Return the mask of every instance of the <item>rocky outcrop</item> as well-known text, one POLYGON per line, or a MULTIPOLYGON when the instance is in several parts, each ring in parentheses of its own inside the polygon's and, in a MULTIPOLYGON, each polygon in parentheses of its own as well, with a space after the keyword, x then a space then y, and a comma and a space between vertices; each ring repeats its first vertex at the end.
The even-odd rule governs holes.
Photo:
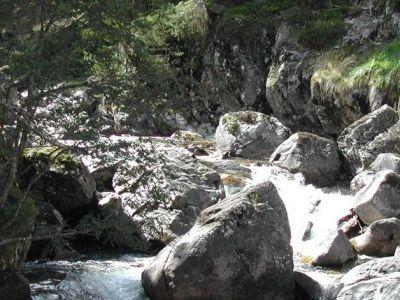
POLYGON ((363 234, 352 239, 351 238, 351 242, 358 253, 373 256, 391 256, 395 254, 396 247, 400 245, 400 220, 396 218, 390 218, 376 221, 371 224, 363 234))
POLYGON ((334 141, 309 133, 304 132, 300 132, 293 135, 279 146, 271 156, 270 160, 273 164, 288 170, 293 173, 299 172, 303 174, 307 182, 319 185, 332 185, 338 178, 340 174, 340 164, 338 148, 334 141))
POLYGON ((400 195, 400 176, 390 171, 382 171, 377 174, 370 183, 357 193, 355 197, 356 197, 355 211, 357 214, 365 224, 370 224, 378 220, 394 217, 400 217, 400 203, 399 199, 400 195))
POLYGON ((12 272, 0 271, 0 294, 2 299, 14 300, 31 300, 31 293, 30 288, 29 281, 18 273, 12 272))
POLYGON ((187 232, 192 227, 201 211, 207 207, 213 205, 225 196, 221 179, 217 172, 210 169, 191 156, 191 153, 181 148, 160 144, 148 145, 152 152, 147 154, 147 158, 144 162, 140 152, 120 165, 113 179, 113 187, 121 201, 124 212, 134 221, 141 237, 147 241, 153 241, 164 244, 187 232))
POLYGON ((24 155, 25 163, 30 169, 27 181, 31 180, 35 176, 35 172, 43 172, 43 174, 31 189, 40 195, 41 200, 50 203, 62 214, 68 213, 75 209, 78 209, 93 204, 95 200, 96 184, 87 167, 75 156, 53 147, 46 147, 42 148, 28 148, 24 150, 24 155))
POLYGON ((327 236, 325 240, 320 242, 312 251, 309 255, 303 256, 303 261, 309 261, 313 265, 330 267, 333 266, 338 266, 342 265, 346 262, 357 257, 356 253, 355 253, 349 240, 342 230, 335 231, 337 232, 332 232, 327 236))
POLYGON ((358 120, 344 130, 338 138, 338 144, 341 151, 344 155, 348 162, 350 170, 354 174, 361 169, 366 169, 380 153, 395 152, 396 148, 395 133, 390 131, 395 131, 392 127, 398 122, 399 118, 397 114, 393 109, 386 105, 385 105, 358 120))
POLYGON ((264 159, 268 158, 277 147, 290 136, 291 131, 275 118, 261 113, 246 111, 240 111, 242 112, 228 113, 221 117, 220 122, 215 135, 217 147, 222 152, 228 152, 233 156, 238 156, 248 158, 253 158, 264 159))
POLYGON ((376 299, 397 300, 400 293, 400 258, 388 257, 369 261, 350 270, 341 280, 339 284, 338 293, 335 299, 340 300, 348 300, 355 299, 372 300, 376 299))
POLYGON ((183 299, 294 299, 293 265, 290 241, 290 232, 286 210, 273 184, 268 182, 247 189, 224 200, 206 209, 202 212, 196 225, 187 233, 172 244, 164 248, 142 274, 142 283, 146 292, 151 299, 183 299))

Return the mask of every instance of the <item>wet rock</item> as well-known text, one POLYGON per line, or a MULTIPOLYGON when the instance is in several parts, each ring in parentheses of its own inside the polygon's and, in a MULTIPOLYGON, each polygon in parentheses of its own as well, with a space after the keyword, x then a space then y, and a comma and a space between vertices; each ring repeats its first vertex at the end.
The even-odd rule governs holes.
POLYGON ((218 172, 220 174, 226 174, 247 178, 251 178, 251 169, 248 168, 242 165, 238 162, 234 160, 223 160, 221 161, 202 161, 202 163, 218 172))
POLYGON ((376 221, 371 224, 367 229, 365 233, 350 240, 358 254, 363 254, 373 256, 391 256, 395 254, 396 247, 400 245, 400 220, 396 218, 390 218, 376 221))
POLYGON ((391 300, 397 300, 400 293, 400 258, 388 257, 369 261, 354 268, 344 275, 339 284, 338 293, 337 297, 334 299, 341 300, 359 299, 368 300, 380 299, 391 300))
POLYGON ((231 156, 238 156, 248 158, 255 158, 264 159, 268 158, 277 147, 290 136, 290 130, 281 123, 276 118, 256 112, 246 111, 228 113, 221 117, 215 136, 218 150, 223 151, 229 151, 231 156))
POLYGON ((133 220, 142 239, 149 242, 166 243, 185 233, 192 227, 201 211, 207 207, 212 205, 225 197, 222 181, 218 173, 204 165, 196 159, 186 150, 165 144, 152 145, 152 151, 148 160, 144 162, 139 155, 135 160, 134 156, 119 167, 113 179, 113 188, 121 199, 124 213, 133 220))
POLYGON ((306 241, 310 239, 312 227, 313 227, 313 224, 310 220, 307 224, 307 226, 304 232, 302 239, 302 241, 306 241))
POLYGON ((238 176, 227 174, 221 174, 221 178, 225 188, 225 191, 226 195, 231 195, 235 193, 240 191, 241 189, 245 187, 246 183, 246 178, 245 178, 238 176))
POLYGON ((376 174, 374 171, 367 170, 358 174, 351 180, 350 185, 350 189, 353 193, 357 193, 359 191, 367 185, 369 185, 373 180, 376 174))
POLYGON ((14 300, 31 300, 31 293, 30 288, 29 281, 21 275, 15 272, 0 271, 0 294, 2 299, 14 300))
POLYGON ((395 252, 394 256, 398 258, 400 258, 400 246, 397 246, 395 252))
POLYGON ((375 161, 371 164, 370 169, 376 172, 377 172, 385 170, 389 170, 398 174, 400 174, 400 154, 394 153, 381 153, 383 154, 379 154, 375 161))
POLYGON ((180 130, 178 131, 177 131, 171 136, 171 140, 178 145, 186 148, 190 146, 191 145, 198 147, 209 148, 214 146, 214 142, 209 140, 207 140, 201 135, 195 132, 180 130))
POLYGON ((25 163, 31 167, 30 172, 39 172, 44 171, 44 173, 32 188, 35 192, 39 193, 44 201, 50 203, 62 214, 68 213, 75 209, 84 207, 94 203, 95 201, 96 184, 87 167, 75 156, 52 147, 44 147, 42 148, 29 148, 24 150, 24 155, 25 163))
POLYGON ((370 184, 366 186, 356 194, 356 202, 354 210, 365 224, 370 224, 378 220, 394 217, 400 217, 400 203, 399 199, 400 195, 400 176, 390 171, 381 171, 375 176, 370 184))
POLYGON ((273 164, 288 170, 293 173, 301 172, 305 177, 306 182, 324 186, 333 184, 338 179, 340 172, 340 165, 338 149, 336 143, 333 141, 310 133, 300 132, 293 135, 279 146, 271 156, 270 160, 273 164))
POLYGON ((326 239, 313 249, 313 253, 311 254, 309 259, 303 257, 303 261, 304 260, 310 260, 312 265, 325 266, 337 266, 342 265, 346 262, 357 257, 347 236, 340 230, 330 233, 326 238, 326 239))
POLYGON ((215 205, 206 209, 202 212, 196 225, 187 233, 172 244, 165 247, 145 270, 142 275, 142 283, 147 294, 153 299, 293 299, 294 293, 292 250, 290 244, 290 230, 286 210, 274 186, 270 181, 253 187, 227 198, 215 205))
MULTIPOLYGON (((344 155, 349 164, 350 171, 354 174, 361 169, 366 169, 380 153, 390 152, 391 148, 395 148, 395 145, 385 133, 387 131, 398 122, 399 118, 396 112, 387 105, 385 105, 358 120, 344 130, 340 135, 338 139, 338 144, 339 148, 344 155)), ((394 136, 390 137, 394 140, 394 136)))

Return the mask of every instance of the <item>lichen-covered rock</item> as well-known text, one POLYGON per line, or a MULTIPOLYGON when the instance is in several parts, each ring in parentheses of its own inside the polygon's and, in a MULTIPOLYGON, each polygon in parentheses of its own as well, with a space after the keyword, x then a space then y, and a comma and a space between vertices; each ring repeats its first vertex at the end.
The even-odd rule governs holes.
POLYGON ((225 197, 223 186, 221 179, 217 172, 207 167, 190 155, 192 154, 184 149, 165 144, 151 145, 152 152, 146 161, 141 161, 141 156, 132 157, 120 165, 113 179, 113 189, 121 198, 123 210, 135 223, 139 234, 145 241, 152 241, 164 244, 187 232, 192 227, 201 211, 207 207, 212 205, 225 197))
POLYGON ((395 254, 396 247, 400 245, 400 220, 396 218, 391 218, 389 219, 384 219, 373 222, 362 235, 356 237, 350 240, 358 254, 363 254, 373 256, 391 256, 395 254))
POLYGON ((146 292, 151 299, 175 300, 192 299, 270 299, 282 300, 294 298, 294 288, 292 250, 290 244, 290 230, 286 210, 274 186, 270 181, 247 189, 228 198, 206 209, 202 212, 196 225, 187 233, 172 244, 164 248, 142 274, 142 283, 146 292))
POLYGON ((388 257, 369 261, 354 268, 344 275, 339 284, 338 293, 335 299, 340 300, 351 300, 355 299, 370 300, 380 299, 391 300, 397 300, 400 294, 400 258, 392 257, 388 257))
POLYGON ((400 174, 400 154, 394 153, 381 153, 371 165, 370 167, 373 171, 377 172, 387 170, 400 174))
POLYGON ((391 142, 391 139, 395 140, 394 133, 390 134, 385 132, 387 131, 398 122, 399 118, 397 113, 387 105, 385 105, 380 108, 363 117, 344 129, 338 139, 338 145, 342 153, 343 153, 349 164, 350 171, 354 174, 361 169, 366 169, 380 153, 391 152, 392 148, 396 148, 395 141, 391 142))
POLYGON ((215 136, 218 149, 224 152, 229 151, 231 156, 238 156, 248 158, 253 158, 264 159, 268 158, 277 147, 290 136, 291 131, 275 118, 261 113, 248 111, 242 111, 240 112, 228 113, 221 117, 215 136))
POLYGON ((309 133, 300 132, 293 135, 279 146, 271 156, 270 160, 273 164, 288 170, 293 173, 301 172, 305 177, 307 182, 322 185, 332 185, 338 178, 340 174, 340 164, 338 148, 335 142, 329 139, 325 138, 309 133))
POLYGON ((41 148, 28 148, 24 150, 24 157, 25 163, 30 169, 28 183, 33 177, 35 172, 44 172, 40 178, 34 185, 32 189, 46 202, 51 203, 61 214, 68 213, 75 209, 84 207, 92 204, 95 200, 96 184, 87 167, 75 156, 53 147, 45 147, 41 148))
POLYGON ((338 266, 342 265, 346 262, 357 257, 349 240, 342 230, 337 230, 339 231, 332 232, 311 251, 312 252, 302 257, 304 261, 309 261, 312 265, 323 266, 338 266))
POLYGON ((2 299, 13 300, 13 299, 18 300, 31 300, 31 294, 29 281, 20 274, 14 272, 0 271, 0 294, 2 299))
POLYGON ((365 224, 370 224, 378 220, 395 217, 400 217, 400 176, 390 171, 381 171, 374 177, 372 181, 356 194, 356 198, 355 211, 357 214, 365 224))

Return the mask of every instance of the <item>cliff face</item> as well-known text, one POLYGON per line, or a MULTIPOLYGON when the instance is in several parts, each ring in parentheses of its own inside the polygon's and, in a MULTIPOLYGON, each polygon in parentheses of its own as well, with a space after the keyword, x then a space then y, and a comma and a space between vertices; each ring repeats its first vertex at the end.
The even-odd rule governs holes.
POLYGON ((398 3, 391 1, 364 0, 366 1, 340 1, 343 4, 323 5, 321 0, 308 4, 271 7, 267 5, 251 6, 253 1, 219 1, 206 5, 209 18, 209 28, 203 49, 196 54, 201 62, 195 78, 200 88, 193 91, 190 103, 185 103, 185 108, 191 107, 182 114, 185 120, 181 125, 191 127, 204 133, 215 127, 220 116, 228 111, 253 110, 274 115, 293 130, 303 130, 326 136, 337 137, 341 130, 365 114, 385 104, 397 107, 398 95, 390 92, 390 87, 383 87, 373 83, 350 80, 349 74, 354 73, 353 69, 366 62, 371 55, 378 52, 388 44, 396 42, 400 34, 400 15, 398 3))

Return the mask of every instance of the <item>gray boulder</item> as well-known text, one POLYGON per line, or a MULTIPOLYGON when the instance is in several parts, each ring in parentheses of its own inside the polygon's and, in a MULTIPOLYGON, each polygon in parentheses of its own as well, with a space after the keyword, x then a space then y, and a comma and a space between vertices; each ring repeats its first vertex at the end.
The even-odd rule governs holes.
POLYGON ((337 279, 331 276, 321 272, 305 272, 295 271, 294 273, 296 285, 296 290, 301 299, 319 300, 320 299, 333 299, 336 292, 337 284, 338 284, 337 279))
POLYGON ((25 164, 29 166, 31 171, 36 170, 40 172, 44 170, 44 174, 35 184, 32 189, 39 194, 44 201, 52 204, 61 214, 68 213, 75 209, 87 206, 95 202, 96 184, 87 167, 74 155, 53 147, 43 147, 41 148, 29 148, 25 149, 23 155, 25 164))
POLYGON ((221 117, 215 136, 217 148, 223 152, 229 151, 231 156, 239 156, 247 158, 253 158, 264 159, 268 158, 275 149, 284 141, 289 137, 291 133, 289 129, 282 124, 279 120, 271 116, 265 115, 261 113, 248 111, 239 111, 241 112, 228 113, 221 117))
POLYGON ((384 153, 389 153, 400 154, 400 121, 387 130, 375 137, 374 140, 369 143, 361 153, 360 157, 366 167, 368 167, 377 158, 379 154, 384 153))
POLYGON ((339 291, 336 300, 353 300, 357 299, 368 300, 382 299, 389 300, 395 300, 399 299, 400 291, 400 258, 392 257, 388 257, 369 261, 354 268, 344 275, 339 284, 339 291))
POLYGON ((113 188, 120 198, 124 212, 134 221, 142 239, 155 242, 166 243, 187 232, 193 225, 202 210, 214 204, 225 197, 223 185, 219 173, 207 167, 191 156, 191 153, 183 149, 165 144, 154 144, 151 153, 146 161, 141 161, 140 155, 133 157, 119 166, 113 178, 113 188))
POLYGON ((365 224, 370 224, 375 221, 387 218, 396 217, 400 217, 400 176, 395 173, 388 171, 381 171, 374 177, 372 181, 356 194, 356 198, 355 211, 357 214, 365 224))
POLYGON ((271 156, 270 160, 273 164, 288 170, 293 173, 301 172, 306 177, 306 182, 324 186, 325 185, 332 185, 340 175, 340 164, 338 148, 334 141, 309 133, 300 132, 293 135, 279 146, 271 156))
POLYGON ((342 265, 348 261, 357 257, 349 240, 342 230, 337 230, 339 231, 332 232, 327 236, 325 240, 321 241, 320 244, 315 247, 307 260, 307 258, 303 256, 303 261, 309 260, 312 265, 325 266, 338 266, 342 265))
POLYGON ((368 170, 364 171, 363 171, 355 176, 351 181, 350 184, 350 189, 353 193, 357 193, 358 192, 367 185, 370 184, 376 175, 376 173, 372 171, 368 170))
POLYGON ((395 148, 394 145, 390 146, 386 141, 388 137, 386 135, 380 136, 382 134, 398 122, 399 118, 395 110, 394 110, 386 104, 380 108, 361 118, 343 130, 338 139, 338 144, 339 148, 344 155, 348 162, 350 171, 354 174, 360 169, 366 169, 379 154, 385 152, 389 152, 390 148, 395 148))
POLYGON ((366 231, 361 235, 351 239, 351 242, 358 253, 373 256, 391 256, 395 254, 396 247, 400 245, 400 220, 396 218, 390 218, 376 221, 369 226, 366 231))
POLYGON ((374 171, 377 172, 385 170, 389 170, 398 174, 400 174, 400 154, 392 153, 381 153, 383 154, 379 154, 375 161, 372 163, 370 168, 374 171))
POLYGON ((146 292, 151 299, 175 300, 182 299, 294 299, 294 285, 292 251, 290 244, 290 230, 285 206, 279 196, 275 187, 270 181, 247 189, 224 200, 215 205, 204 210, 195 226, 187 233, 172 244, 164 248, 142 274, 142 283, 146 292))

